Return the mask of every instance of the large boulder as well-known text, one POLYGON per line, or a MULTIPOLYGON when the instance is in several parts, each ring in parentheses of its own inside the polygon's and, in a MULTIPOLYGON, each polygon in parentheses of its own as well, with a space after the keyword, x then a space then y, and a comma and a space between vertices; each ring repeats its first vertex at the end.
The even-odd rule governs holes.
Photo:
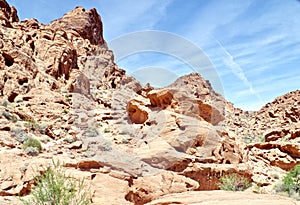
POLYGON ((136 100, 130 100, 127 106, 127 111, 129 115, 131 122, 135 123, 136 124, 143 124, 147 119, 148 121, 148 113, 150 110, 146 108, 148 107, 141 106, 141 102, 140 102, 136 100))
POLYGON ((191 191, 196 189, 200 186, 196 181, 177 174, 173 172, 168 172, 166 171, 153 176, 149 176, 140 178, 133 180, 132 184, 127 195, 126 194, 126 199, 132 202, 137 205, 142 205, 155 199, 157 199, 164 195, 174 193, 179 193, 187 191, 191 191))

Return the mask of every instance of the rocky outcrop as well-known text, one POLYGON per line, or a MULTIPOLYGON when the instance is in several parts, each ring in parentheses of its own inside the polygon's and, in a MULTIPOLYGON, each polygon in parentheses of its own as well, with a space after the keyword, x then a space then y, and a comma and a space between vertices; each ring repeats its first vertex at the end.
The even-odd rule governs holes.
POLYGON ((130 100, 127 106, 127 111, 129 115, 131 122, 135 123, 136 124, 143 124, 147 119, 148 121, 148 112, 150 111, 145 108, 147 107, 142 107, 140 106, 140 102, 136 100, 130 100))
POLYGON ((269 142, 273 141, 277 141, 292 140, 297 138, 298 134, 297 134, 300 127, 299 121, 300 111, 300 90, 295 90, 297 91, 290 92, 282 96, 276 98, 273 102, 269 103, 262 107, 259 111, 255 112, 245 112, 240 109, 235 109, 228 113, 227 120, 229 125, 231 125, 231 129, 247 141, 250 142, 255 140, 261 140, 269 142))
POLYGON ((293 169, 296 164, 300 164, 299 158, 300 156, 300 148, 299 144, 292 143, 288 142, 283 142, 277 143, 272 142, 268 143, 261 143, 251 144, 247 146, 248 149, 252 151, 256 155, 261 157, 268 161, 273 166, 280 167, 281 169, 288 170, 293 169))
POLYGON ((168 88, 170 89, 164 88, 166 89, 153 90, 148 93, 147 96, 150 100, 152 107, 157 107, 161 109, 166 109, 171 110, 177 113, 182 114, 203 120, 215 125, 224 120, 223 114, 214 106, 212 102, 204 102, 200 99, 196 97, 191 96, 187 91, 180 88, 168 88))
POLYGON ((18 22, 19 20, 17 13, 17 11, 14 6, 9 6, 9 5, 5 0, 1 0, 0 3, 0 22, 2 26, 8 27, 12 27, 11 23, 18 22))
POLYGON ((257 112, 246 112, 235 108, 220 95, 215 92, 209 82, 196 73, 183 76, 167 87, 154 89, 149 84, 143 87, 135 78, 126 75, 125 71, 116 65, 113 52, 108 49, 103 36, 103 27, 100 16, 95 9, 87 10, 79 7, 47 25, 41 24, 35 19, 19 21, 16 10, 4 0, 0 0, 0 134, 0 161, 3 166, 0 170, 0 204, 14 204, 14 196, 29 194, 34 183, 34 170, 29 171, 29 166, 48 167, 52 158, 62 160, 65 170, 89 181, 92 185, 92 200, 94 204, 135 204, 156 203, 168 203, 174 193, 179 194, 174 203, 186 203, 179 193, 190 191, 216 190, 221 176, 234 173, 246 178, 258 185, 267 193, 272 193, 271 186, 289 170, 299 163, 299 150, 298 143, 300 134, 299 119, 299 91, 292 92, 277 99, 257 112), (23 151, 23 144, 29 137, 41 141, 42 147, 41 152, 31 156, 29 152, 23 151))
POLYGON ((147 97, 148 97, 151 103, 151 106, 156 107, 163 109, 165 109, 169 106, 171 106, 172 102, 173 101, 174 101, 172 92, 169 90, 166 89, 162 90, 153 90, 148 93, 147 92, 147 97))
MULTIPOLYGON (((219 188, 220 178, 223 176, 229 175, 234 173, 244 178, 247 178, 250 182, 252 181, 251 177, 253 176, 252 171, 252 169, 246 164, 218 164, 196 163, 198 162, 191 164, 190 162, 189 166, 184 167, 180 165, 180 170, 176 170, 182 175, 192 179, 198 182, 200 185, 196 190, 218 190, 219 188)), ((170 170, 175 170, 179 168, 175 167, 170 170)))
POLYGON ((55 30, 62 30, 67 33, 69 38, 75 38, 79 36, 90 41, 91 44, 95 45, 104 46, 105 42, 103 38, 103 28, 101 19, 95 8, 91 9, 92 10, 87 11, 82 7, 77 7, 77 8, 70 12, 66 14, 61 18, 50 23, 50 27, 55 30))
POLYGON ((223 118, 225 114, 225 110, 228 103, 221 95, 215 92, 211 85, 209 81, 205 80, 199 73, 191 73, 191 74, 178 78, 175 82, 168 86, 168 88, 174 88, 178 89, 183 90, 188 93, 189 96, 201 101, 206 104, 213 106, 219 113, 223 118))
POLYGON ((167 194, 178 193, 195 190, 199 187, 199 184, 195 181, 191 179, 176 174, 172 172, 163 172, 157 175, 150 176, 138 179, 133 181, 128 193, 126 196, 126 199, 132 202, 136 205, 142 205, 153 200, 157 199, 162 196, 167 194))

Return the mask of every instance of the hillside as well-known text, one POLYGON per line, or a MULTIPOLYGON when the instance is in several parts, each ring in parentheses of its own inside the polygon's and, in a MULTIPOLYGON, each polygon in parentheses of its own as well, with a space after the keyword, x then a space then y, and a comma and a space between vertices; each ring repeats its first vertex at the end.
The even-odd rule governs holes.
MULTIPOLYGON (((236 201, 245 205, 239 196, 243 196, 251 203, 258 199, 253 193, 240 195, 228 192, 217 191, 221 176, 236 173, 257 185, 247 190, 269 194, 273 193, 275 183, 289 170, 299 163, 300 150, 299 141, 300 92, 296 91, 277 98, 257 112, 249 113, 235 108, 222 96, 214 91, 209 82, 196 72, 181 77, 165 88, 155 89, 150 86, 143 87, 137 80, 130 76, 114 62, 114 54, 107 46, 103 36, 103 26, 100 16, 95 9, 88 10, 78 7, 56 20, 46 25, 40 23, 35 19, 20 21, 15 8, 8 5, 5 0, 0 0, 0 114, 0 204, 19 204, 18 196, 29 197, 35 182, 34 178, 42 167, 50 167, 53 161, 60 161, 66 171, 76 178, 84 178, 91 186, 92 204, 166 204, 203 203, 194 195, 201 191, 209 191, 207 201, 212 201, 216 195, 219 201, 236 201), (29 138, 38 139, 42 145, 41 151, 31 148, 27 149, 24 145, 29 138), (190 197, 190 202, 184 201, 190 197)), ((271 201, 275 204, 297 204, 294 200, 279 196, 261 195, 256 202, 263 205, 271 201)))

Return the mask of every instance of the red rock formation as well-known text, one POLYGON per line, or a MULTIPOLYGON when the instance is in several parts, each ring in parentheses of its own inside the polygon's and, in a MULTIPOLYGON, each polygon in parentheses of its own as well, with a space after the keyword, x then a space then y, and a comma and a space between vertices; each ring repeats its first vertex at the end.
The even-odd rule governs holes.
POLYGON ((66 32, 71 35, 71 38, 79 35, 81 37, 90 41, 91 44, 102 46, 105 46, 105 42, 103 38, 103 28, 102 24, 101 19, 95 8, 91 9, 92 10, 87 11, 82 7, 77 7, 77 8, 70 12, 66 14, 61 18, 50 23, 50 27, 55 30, 62 30, 66 32))
POLYGON ((9 6, 9 4, 4 0, 0 0, 0 22, 2 26, 8 27, 12 27, 11 23, 16 22, 20 21, 19 20, 17 13, 17 11, 14 6, 9 6))
POLYGON ((215 92, 209 82, 196 73, 181 77, 168 87, 160 89, 155 89, 148 85, 143 88, 140 83, 115 64, 113 52, 108 50, 103 35, 103 28, 100 16, 95 9, 87 10, 79 7, 47 25, 40 24, 36 19, 19 21, 16 10, 8 5, 5 0, 0 0, 0 155, 1 166, 0 173, 0 204, 14 204, 13 196, 28 194, 32 187, 35 172, 28 170, 29 165, 48 166, 53 156, 64 160, 67 171, 77 176, 83 177, 93 184, 93 204, 143 204, 161 198, 169 203, 169 194, 197 190, 217 190, 221 175, 235 173, 250 179, 270 193, 272 184, 288 170, 299 164, 300 108, 299 99, 300 91, 295 91, 277 98, 257 112, 246 112, 235 108, 220 95, 215 92), (37 156, 30 156, 23 149, 23 142, 30 137, 37 138, 42 142, 43 151, 37 156), (263 139, 267 142, 258 142, 246 145, 243 141, 248 135, 251 140, 263 139))

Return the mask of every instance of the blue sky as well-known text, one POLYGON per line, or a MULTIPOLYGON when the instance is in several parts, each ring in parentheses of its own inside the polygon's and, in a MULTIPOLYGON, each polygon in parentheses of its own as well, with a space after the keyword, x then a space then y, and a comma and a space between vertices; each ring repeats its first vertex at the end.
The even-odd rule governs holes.
MULTIPOLYGON (((20 18, 35 18, 44 23, 48 23, 79 5, 89 9, 95 7, 101 15, 104 26, 104 37, 114 50, 130 44, 113 47, 113 43, 131 33, 152 30, 169 32, 170 35, 175 35, 190 42, 196 46, 203 52, 202 56, 207 57, 213 66, 214 73, 219 81, 217 85, 215 80, 211 79, 214 88, 237 106, 247 110, 257 110, 266 103, 272 101, 275 97, 300 88, 300 2, 296 0, 196 0, 96 0, 51 1, 41 0, 22 1, 17 0, 7 0, 10 4, 16 6, 20 18)), ((118 65, 143 82, 149 81, 156 86, 166 85, 179 76, 196 71, 188 64, 176 56, 158 52, 141 51, 118 60, 118 65)), ((182 51, 186 51, 186 45, 182 44, 182 51)), ((205 77, 210 78, 210 76, 200 71, 205 77)))

